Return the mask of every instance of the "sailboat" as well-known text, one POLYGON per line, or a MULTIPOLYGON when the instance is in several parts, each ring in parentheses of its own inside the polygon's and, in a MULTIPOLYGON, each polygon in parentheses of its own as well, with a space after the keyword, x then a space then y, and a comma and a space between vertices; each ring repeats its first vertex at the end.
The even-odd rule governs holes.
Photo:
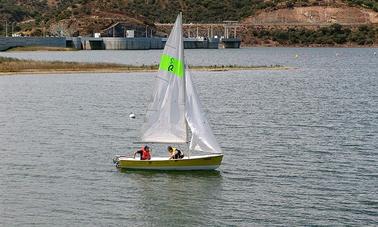
POLYGON ((169 159, 169 157, 153 157, 149 160, 139 160, 125 156, 116 155, 113 160, 118 168, 127 169, 166 170, 212 170, 218 168, 222 161, 223 156, 222 151, 212 131, 203 111, 187 65, 184 59, 183 32, 182 31, 182 14, 180 13, 177 18, 173 28, 166 43, 163 53, 160 60, 159 70, 155 78, 155 88, 153 92, 152 102, 148 106, 144 123, 141 129, 141 142, 145 144, 153 143, 170 144, 187 144, 188 150, 184 152, 185 156, 181 159, 169 159), (204 155, 189 155, 196 150, 205 153, 204 155), (189 134, 191 137, 189 141, 189 134))

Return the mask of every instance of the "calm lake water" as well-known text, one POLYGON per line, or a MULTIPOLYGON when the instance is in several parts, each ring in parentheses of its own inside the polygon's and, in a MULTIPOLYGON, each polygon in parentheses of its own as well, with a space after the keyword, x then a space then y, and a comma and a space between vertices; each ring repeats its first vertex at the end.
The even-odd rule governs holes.
MULTIPOLYGON (((194 65, 274 65, 278 64, 293 67, 289 70, 233 71, 223 72, 193 72, 194 81, 215 134, 225 154, 223 163, 218 171, 204 172, 171 172, 119 171, 111 164, 114 154, 130 154, 139 147, 135 144, 153 84, 153 73, 73 74, 0 76, 0 226, 182 226, 331 225, 378 226, 378 64, 378 49, 296 48, 253 48, 235 50, 187 50, 187 60, 194 65), (127 117, 133 111, 138 118, 132 120, 127 117)), ((157 64, 161 50, 151 51, 90 51, 68 52, 13 52, 0 54, 20 58, 98 62, 114 62, 130 64, 157 64)), ((153 146, 155 155, 166 153, 153 146)))

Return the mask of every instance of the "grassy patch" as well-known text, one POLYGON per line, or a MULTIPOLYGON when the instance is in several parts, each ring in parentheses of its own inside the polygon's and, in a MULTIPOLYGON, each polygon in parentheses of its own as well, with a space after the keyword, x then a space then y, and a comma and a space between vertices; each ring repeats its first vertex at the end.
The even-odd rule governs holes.
POLYGON ((65 71, 79 71, 77 72, 84 71, 130 71, 151 70, 157 67, 138 66, 124 65, 118 64, 96 63, 85 63, 73 62, 51 61, 44 61, 24 60, 4 57, 0 57, 0 72, 6 73, 9 72, 34 72, 65 71))
MULTIPOLYGON (((51 61, 43 61, 25 60, 13 58, 4 57, 0 57, 0 73, 19 73, 25 72, 35 73, 58 72, 127 72, 150 71, 158 71, 158 65, 146 65, 138 66, 117 64, 103 63, 85 63, 73 62, 51 61)), ((286 69, 288 68, 278 65, 272 66, 248 66, 226 65, 214 65, 212 66, 191 66, 190 68, 194 70, 213 71, 243 70, 266 69, 286 69)))

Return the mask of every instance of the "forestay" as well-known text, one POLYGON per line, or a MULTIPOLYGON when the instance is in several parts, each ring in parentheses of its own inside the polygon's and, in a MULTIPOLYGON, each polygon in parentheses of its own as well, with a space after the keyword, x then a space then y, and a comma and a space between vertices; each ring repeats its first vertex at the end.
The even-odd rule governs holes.
POLYGON ((173 143, 183 143, 187 142, 187 137, 185 117, 185 99, 184 95, 185 89, 185 79, 184 61, 182 27, 182 17, 181 13, 177 18, 172 31, 168 39, 161 57, 160 65, 158 73, 156 77, 156 82, 152 100, 147 110, 145 121, 141 131, 141 138, 142 142, 173 143))

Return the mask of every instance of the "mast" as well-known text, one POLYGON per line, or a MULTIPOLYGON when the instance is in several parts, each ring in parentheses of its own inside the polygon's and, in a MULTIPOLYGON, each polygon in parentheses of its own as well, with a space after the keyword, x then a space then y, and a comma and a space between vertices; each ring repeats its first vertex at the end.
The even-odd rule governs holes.
MULTIPOLYGON (((187 67, 186 66, 187 64, 185 60, 184 61, 184 75, 183 80, 184 100, 184 104, 185 114, 186 116, 186 107, 187 109, 186 101, 187 97, 186 96, 186 71, 187 67)), ((188 158, 190 157, 190 153, 189 136, 189 127, 188 122, 185 115, 184 117, 185 117, 186 137, 186 147, 188 150, 188 158)), ((182 45, 184 49, 183 29, 182 29, 181 30, 182 44, 182 45)), ((182 16, 182 12, 179 13, 181 20, 181 28, 182 28, 182 16)), ((184 57, 185 59, 185 56, 184 57)))
MULTIPOLYGON (((184 71, 183 82, 184 100, 184 116, 185 120, 186 134, 186 143, 188 146, 188 140, 189 142, 188 135, 188 123, 186 119, 186 107, 187 109, 186 101, 187 97, 186 99, 186 62, 184 59, 184 71)), ((180 12, 179 14, 181 21, 181 25, 180 23, 181 29, 181 34, 180 34, 182 38, 182 45, 184 50, 183 32, 182 25, 182 12, 180 12)), ((185 54, 184 57, 185 59, 185 54)), ((189 149, 189 146, 188 147, 189 149)))
MULTIPOLYGON (((186 136, 186 143, 187 147, 186 147, 188 150, 188 159, 190 156, 190 149, 189 132, 189 127, 188 122, 186 118, 186 116, 185 117, 186 136)), ((186 61, 184 66, 185 67, 184 80, 184 102, 185 116, 186 114, 186 107, 187 109, 186 101, 187 97, 186 96, 186 68, 187 70, 186 65, 186 61)))

